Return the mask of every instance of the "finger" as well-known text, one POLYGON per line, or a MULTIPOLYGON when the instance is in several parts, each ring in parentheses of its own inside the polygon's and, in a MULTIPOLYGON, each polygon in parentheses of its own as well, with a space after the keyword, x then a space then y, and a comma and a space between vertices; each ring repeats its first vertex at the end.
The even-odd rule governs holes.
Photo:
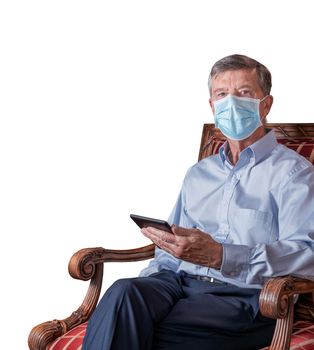
POLYGON ((152 236, 159 238, 163 241, 169 243, 173 243, 175 242, 175 238, 173 234, 168 232, 151 227, 146 227, 147 231, 146 232, 152 236))
POLYGON ((177 249, 180 244, 180 241, 183 239, 179 236, 176 236, 165 231, 163 231, 150 227, 146 227, 141 229, 142 233, 148 238, 157 246, 161 249, 169 253, 174 256, 177 256, 177 249))
POLYGON ((147 228, 142 228, 142 232, 146 237, 150 239, 156 244, 159 246, 163 244, 164 243, 175 244, 175 240, 176 240, 174 235, 165 231, 160 230, 152 227, 145 227, 147 228))

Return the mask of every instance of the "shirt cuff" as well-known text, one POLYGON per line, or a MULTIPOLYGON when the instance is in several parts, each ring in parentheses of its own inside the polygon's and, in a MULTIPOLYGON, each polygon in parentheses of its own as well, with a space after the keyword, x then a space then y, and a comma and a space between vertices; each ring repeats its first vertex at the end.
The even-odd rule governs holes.
POLYGON ((245 282, 247 277, 249 265, 250 247, 243 245, 239 245, 223 244, 223 258, 221 268, 221 272, 224 277, 236 279, 240 281, 245 282))

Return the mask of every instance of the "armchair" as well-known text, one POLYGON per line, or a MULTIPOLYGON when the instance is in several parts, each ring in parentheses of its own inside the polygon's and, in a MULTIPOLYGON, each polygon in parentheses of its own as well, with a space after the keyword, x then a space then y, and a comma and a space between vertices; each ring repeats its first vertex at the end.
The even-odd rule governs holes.
MULTIPOLYGON (((75 253, 70 260, 68 268, 70 274, 73 278, 86 281, 90 279, 90 284, 86 295, 80 307, 64 320, 55 320, 46 322, 34 327, 30 333, 28 341, 30 350, 80 350, 87 323, 96 306, 100 295, 103 272, 103 262, 125 262, 145 260, 153 257, 155 248, 152 244, 138 249, 124 250, 113 250, 102 248, 86 248, 75 253)), ((276 350, 299 349, 314 350, 314 281, 290 276, 269 279, 265 284, 260 295, 260 308, 263 315, 277 320, 275 332, 270 347, 263 349, 276 350), (299 296, 295 304, 295 295, 299 296)), ((307 158, 314 164, 314 123, 300 124, 284 124, 274 123, 267 126, 275 130, 278 141, 293 149, 307 158)), ((211 124, 204 124, 199 155, 199 160, 203 158, 216 153, 224 141, 224 136, 211 124)))

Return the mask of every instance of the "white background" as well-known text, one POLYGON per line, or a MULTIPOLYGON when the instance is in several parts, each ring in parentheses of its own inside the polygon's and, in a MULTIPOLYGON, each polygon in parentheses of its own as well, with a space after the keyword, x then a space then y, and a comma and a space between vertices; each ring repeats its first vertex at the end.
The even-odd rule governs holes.
MULTIPOLYGON (((1 349, 27 349, 27 336, 32 326, 47 320, 66 317, 80 305, 88 283, 72 280, 67 273, 67 263, 73 253, 82 247, 130 248, 148 244, 129 217, 130 212, 167 219, 174 204, 187 168, 196 161, 203 123, 214 121, 208 105, 207 78, 212 64, 223 56, 235 53, 247 54, 267 65, 273 75, 274 106, 268 120, 274 122, 313 122, 313 31, 311 1, 265 1, 138 0, 84 1, 80 0, 26 1, 6 0, 0 4, 0 116, 0 148, 1 302, 1 349)), ((124 265, 111 264, 105 267, 105 286, 121 276, 135 276, 146 263, 124 265)))

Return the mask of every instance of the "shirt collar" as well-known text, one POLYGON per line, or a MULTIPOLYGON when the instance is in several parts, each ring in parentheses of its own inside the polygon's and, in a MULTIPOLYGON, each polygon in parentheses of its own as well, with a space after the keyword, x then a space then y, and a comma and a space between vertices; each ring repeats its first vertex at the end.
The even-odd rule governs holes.
MULTIPOLYGON (((249 146, 241 152, 241 154, 245 152, 246 153, 250 152, 254 158, 254 164, 258 163, 259 162, 270 154, 277 144, 277 140, 276 139, 274 130, 268 129, 266 129, 266 134, 261 138, 251 145, 249 146)), ((224 164, 227 159, 228 161, 227 153, 229 150, 229 146, 227 141, 220 147, 219 152, 219 153, 222 163, 224 164)))
POLYGON ((221 147, 219 149, 219 155, 221 159, 222 164, 224 164, 227 159, 228 159, 227 154, 229 147, 227 141, 225 141, 221 147))

